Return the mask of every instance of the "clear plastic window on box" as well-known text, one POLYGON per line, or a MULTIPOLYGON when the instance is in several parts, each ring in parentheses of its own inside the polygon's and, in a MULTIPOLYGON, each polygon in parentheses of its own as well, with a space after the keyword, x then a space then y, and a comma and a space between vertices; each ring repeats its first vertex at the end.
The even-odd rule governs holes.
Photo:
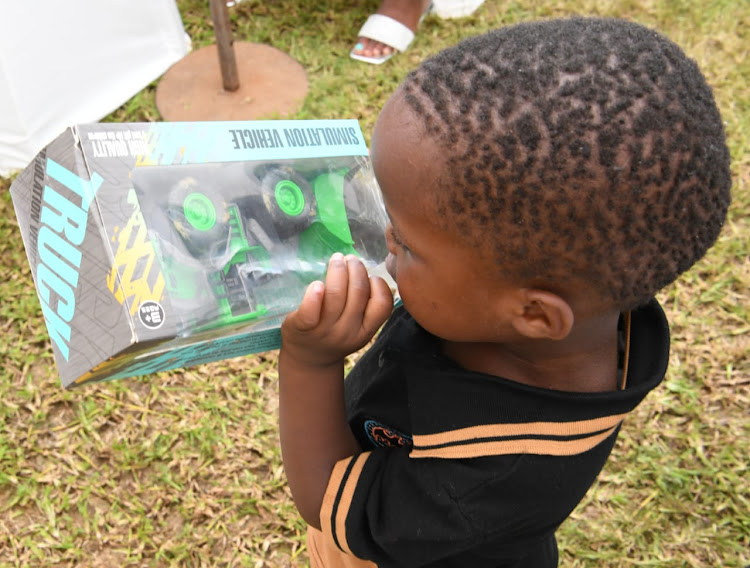
POLYGON ((383 233, 387 218, 368 160, 361 157, 210 163, 205 164, 135 167, 130 176, 165 282, 164 318, 177 322, 178 336, 187 337, 200 333, 239 327, 261 330, 277 326, 281 317, 297 308, 308 283, 324 277, 328 260, 334 252, 357 255, 371 272, 383 275, 382 265, 387 254, 383 233))

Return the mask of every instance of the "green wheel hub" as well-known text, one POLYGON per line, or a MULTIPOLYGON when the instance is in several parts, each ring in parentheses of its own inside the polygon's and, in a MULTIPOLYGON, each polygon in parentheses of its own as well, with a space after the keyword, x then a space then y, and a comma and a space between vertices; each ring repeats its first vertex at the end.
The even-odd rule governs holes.
POLYGON ((286 214, 293 217, 299 215, 304 211, 305 205, 305 198, 303 192, 297 184, 290 180, 282 180, 277 183, 275 189, 275 196, 277 203, 282 211, 286 214))
POLYGON ((215 208, 210 198, 201 193, 193 192, 186 197, 183 203, 183 210, 187 221, 196 229, 202 231, 208 231, 215 225, 217 216, 215 208))

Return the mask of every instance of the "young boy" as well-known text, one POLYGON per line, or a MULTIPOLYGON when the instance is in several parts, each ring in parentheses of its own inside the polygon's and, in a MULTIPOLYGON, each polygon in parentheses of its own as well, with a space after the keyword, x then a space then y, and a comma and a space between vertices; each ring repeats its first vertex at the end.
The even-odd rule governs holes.
POLYGON ((295 504, 310 527, 308 542, 313 566, 448 567, 553 567, 558 560, 554 533, 590 488, 610 453, 624 417, 664 378, 669 346, 667 321, 653 295, 702 257, 720 233, 730 199, 729 157, 721 120, 711 92, 695 63, 666 38, 637 24, 608 19, 571 19, 515 25, 466 41, 431 58, 409 75, 382 110, 372 137, 372 162, 389 216, 387 266, 398 285, 404 306, 391 313, 392 297, 384 281, 369 277, 359 260, 333 255, 325 281, 311 284, 299 308, 284 321, 280 364, 280 434, 285 467, 295 504), (365 346, 387 318, 379 337, 344 381, 344 357, 365 346))

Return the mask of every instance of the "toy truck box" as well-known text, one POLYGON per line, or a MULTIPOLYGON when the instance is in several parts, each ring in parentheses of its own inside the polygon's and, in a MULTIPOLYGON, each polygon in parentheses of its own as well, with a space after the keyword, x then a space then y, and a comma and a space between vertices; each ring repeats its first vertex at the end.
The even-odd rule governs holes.
POLYGON ((324 276, 328 258, 334 251, 358 255, 372 272, 384 275, 383 264, 387 252, 383 232, 388 219, 370 166, 368 150, 356 120, 274 120, 230 122, 89 124, 70 127, 42 151, 11 185, 12 198, 63 387, 141 375, 279 348, 282 317, 297 307, 307 284, 324 276))

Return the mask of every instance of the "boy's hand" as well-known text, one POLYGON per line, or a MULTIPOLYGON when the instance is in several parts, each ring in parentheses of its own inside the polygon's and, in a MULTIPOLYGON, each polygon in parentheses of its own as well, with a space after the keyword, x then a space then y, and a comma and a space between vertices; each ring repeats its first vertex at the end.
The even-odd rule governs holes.
POLYGON ((360 260, 352 255, 345 257, 340 253, 336 253, 330 258, 325 284, 317 280, 309 285, 298 309, 287 316, 282 326, 282 350, 298 364, 322 367, 341 363, 345 357, 363 347, 374 335, 392 311, 393 299, 390 289, 383 279, 377 277, 369 278, 366 269, 360 260))
POLYGON ((325 282, 310 283, 298 309, 287 316, 282 325, 282 346, 279 358, 279 430, 284 466, 295 503, 302 516, 312 526, 320 528, 319 512, 331 472, 336 462, 361 450, 346 420, 344 396, 344 360, 347 355, 361 348, 370 340, 392 311, 393 297, 385 281, 380 278, 369 278, 364 265, 354 256, 345 257, 339 252, 330 258, 325 282))

